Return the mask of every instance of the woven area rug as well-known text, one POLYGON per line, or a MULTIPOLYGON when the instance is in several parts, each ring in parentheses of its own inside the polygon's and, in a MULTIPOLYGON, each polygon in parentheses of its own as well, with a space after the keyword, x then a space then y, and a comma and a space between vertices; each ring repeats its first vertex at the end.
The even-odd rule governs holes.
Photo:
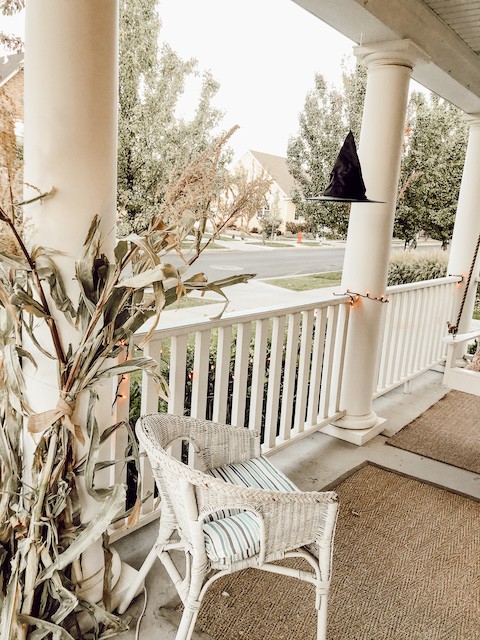
MULTIPOLYGON (((480 638, 480 503, 428 484, 367 464, 337 485, 341 507, 335 543, 333 575, 329 608, 328 640, 472 640, 480 638)), ((196 626, 216 640, 315 640, 316 623, 313 587, 290 578, 253 569, 219 579, 207 592, 196 626)))
POLYGON ((473 472, 480 473, 480 397, 458 391, 453 390, 395 435, 387 440, 387 444, 473 472))

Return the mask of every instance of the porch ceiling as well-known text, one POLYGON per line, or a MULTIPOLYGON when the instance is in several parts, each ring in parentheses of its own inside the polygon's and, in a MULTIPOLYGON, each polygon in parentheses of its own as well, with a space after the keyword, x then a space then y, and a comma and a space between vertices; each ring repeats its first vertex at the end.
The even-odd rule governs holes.
POLYGON ((467 113, 480 113, 480 0, 384 0, 292 0, 358 44, 364 45, 398 39, 409 39, 424 51, 427 62, 416 66, 412 74, 413 79, 446 99, 467 113))

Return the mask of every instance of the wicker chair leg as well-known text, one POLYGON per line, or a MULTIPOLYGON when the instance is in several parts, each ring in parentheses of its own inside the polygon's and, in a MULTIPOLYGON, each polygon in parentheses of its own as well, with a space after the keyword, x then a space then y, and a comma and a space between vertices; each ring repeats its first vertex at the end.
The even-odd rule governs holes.
POLYGON ((146 577, 158 556, 157 555, 157 546, 154 545, 142 565, 135 579, 130 586, 123 599, 118 607, 118 613, 123 614, 126 610, 137 593, 137 592, 142 586, 146 577))
POLYGON ((192 566, 192 570, 191 581, 189 587, 188 595, 184 603, 184 610, 176 637, 176 640, 190 640, 193 634, 195 624, 204 594, 202 588, 206 576, 204 571, 198 567, 192 566))
POLYGON ((186 606, 185 607, 175 640, 191 640, 193 633, 198 613, 198 608, 194 609, 186 606))
POLYGON ((321 594, 319 600, 317 615, 317 640, 326 640, 327 626, 327 594, 321 594))

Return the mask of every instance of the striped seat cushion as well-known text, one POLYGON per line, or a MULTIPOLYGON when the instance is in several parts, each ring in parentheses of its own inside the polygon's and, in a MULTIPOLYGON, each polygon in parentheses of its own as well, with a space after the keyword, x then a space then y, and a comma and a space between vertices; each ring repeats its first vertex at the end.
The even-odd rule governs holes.
MULTIPOLYGON (((211 561, 225 564, 245 559, 260 552, 260 524, 257 517, 254 513, 237 509, 231 509, 215 512, 206 517, 203 526, 207 555, 211 561)), ((207 471, 211 475, 226 482, 236 485, 276 491, 298 491, 297 487, 282 473, 271 464, 266 458, 260 457, 240 463, 235 463, 207 471)))
POLYGON ((235 463, 207 471, 207 473, 226 482, 237 485, 268 490, 287 491, 297 491, 299 490, 294 483, 289 480, 286 476, 270 463, 268 459, 263 457, 258 457, 239 463, 235 463))
POLYGON ((251 512, 243 511, 236 514, 206 523, 203 526, 207 556, 211 561, 223 564, 239 561, 258 554, 260 550, 260 525, 257 517, 251 512))

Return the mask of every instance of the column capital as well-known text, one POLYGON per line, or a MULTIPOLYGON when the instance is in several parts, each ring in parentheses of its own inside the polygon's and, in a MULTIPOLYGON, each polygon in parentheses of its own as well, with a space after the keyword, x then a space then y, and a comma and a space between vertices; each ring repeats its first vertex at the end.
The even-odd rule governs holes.
POLYGON ((419 47, 409 39, 398 40, 360 45, 354 48, 354 53, 358 60, 363 62, 369 68, 385 66, 401 66, 411 68, 420 63, 425 63, 429 61, 429 56, 419 47))
POLYGON ((469 127, 471 129, 475 129, 480 127, 480 113, 465 113, 464 115, 464 119, 466 123, 469 127))

